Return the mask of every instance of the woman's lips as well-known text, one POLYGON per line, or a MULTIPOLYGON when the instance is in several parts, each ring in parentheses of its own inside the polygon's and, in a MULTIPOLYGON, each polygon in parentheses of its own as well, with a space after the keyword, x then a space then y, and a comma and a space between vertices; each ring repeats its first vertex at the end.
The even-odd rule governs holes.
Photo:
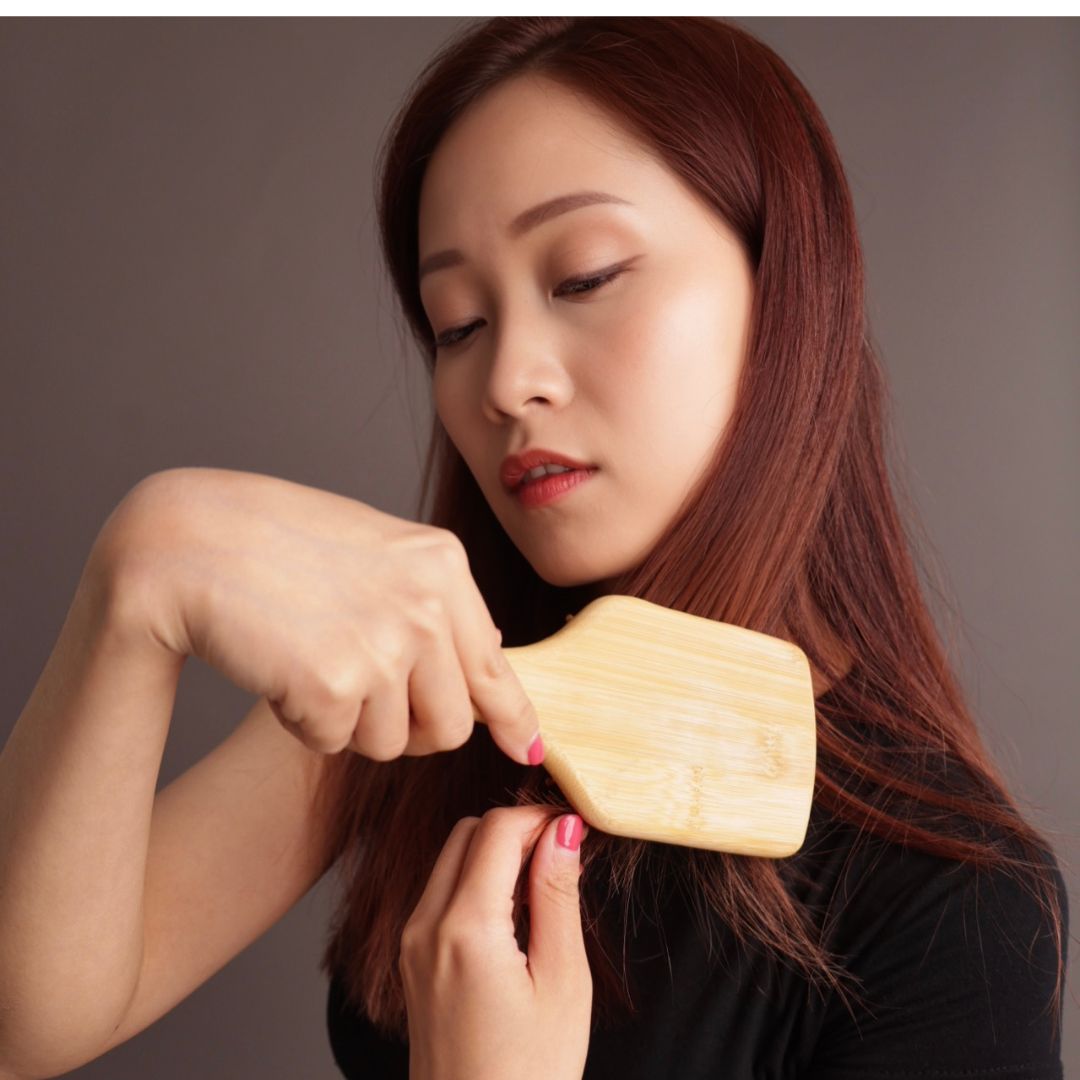
POLYGON ((499 476, 506 490, 511 493, 515 492, 529 472, 539 466, 546 465, 557 465, 569 469, 590 469, 595 467, 591 463, 571 457, 559 451, 538 447, 531 447, 518 454, 510 454, 504 460, 499 471, 499 476))
POLYGON ((515 490, 514 495, 525 508, 530 509, 548 505, 567 496, 571 492, 585 483, 598 470, 594 468, 584 468, 547 476, 531 481, 527 480, 515 490))

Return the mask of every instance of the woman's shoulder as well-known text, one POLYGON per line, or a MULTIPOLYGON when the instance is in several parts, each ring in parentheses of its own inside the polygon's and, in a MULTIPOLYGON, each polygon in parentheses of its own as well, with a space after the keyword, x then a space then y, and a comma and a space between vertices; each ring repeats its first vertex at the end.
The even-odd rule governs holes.
MULTIPOLYGON (((979 1071, 1009 1065, 1030 1069, 1017 1076, 1059 1076, 1060 1031, 1055 995, 1066 958, 1068 919, 1066 884, 1052 850, 1042 849, 1036 862, 1049 876, 1064 919, 1059 938, 1034 875, 1013 867, 988 866, 947 858, 874 836, 818 813, 791 875, 795 890, 819 916, 825 944, 858 981, 863 1006, 853 1010, 836 1000, 824 1014, 824 1041, 835 1061, 866 1069, 884 1067, 887 1057, 896 1076, 906 1063, 979 1071)), ((1001 850, 1019 850, 1002 840, 1001 850)))
POLYGON ((1047 846, 1030 853, 999 829, 984 832, 997 852, 1027 861, 1032 871, 1004 862, 994 865, 947 857, 876 835, 815 808, 812 812, 805 843, 783 871, 793 893, 806 904, 822 913, 848 948, 881 941, 885 930, 897 931, 929 919, 939 924, 947 908, 961 910, 978 905, 978 926, 993 918, 1032 928, 1047 921, 1044 898, 1040 898, 1035 871, 1050 879, 1064 917, 1067 917, 1067 888, 1055 853, 1047 846))

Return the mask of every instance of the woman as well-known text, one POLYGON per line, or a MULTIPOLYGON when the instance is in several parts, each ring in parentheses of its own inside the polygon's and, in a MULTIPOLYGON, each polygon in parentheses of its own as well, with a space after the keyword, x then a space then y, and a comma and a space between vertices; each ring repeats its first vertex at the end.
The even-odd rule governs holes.
MULTIPOLYGON (((387 137, 381 172, 380 233, 395 289, 429 370, 438 414, 426 478, 436 471, 433 521, 458 535, 505 644, 524 644, 550 634, 593 596, 618 592, 791 639, 809 654, 815 676, 820 758, 810 833, 799 857, 770 861, 591 835, 583 847, 584 939, 596 1000, 571 1003, 557 988, 582 985, 577 940, 556 902, 537 911, 562 935, 514 999, 516 944, 490 945, 506 918, 464 924, 461 970, 440 981, 432 925, 449 907, 461 865, 458 905, 482 897, 517 871, 515 844, 486 853, 475 817, 507 802, 565 804, 543 779, 492 753, 482 733, 448 760, 423 758, 379 768, 356 756, 340 757, 337 800, 352 805, 334 846, 365 857, 341 860, 347 887, 327 956, 332 1044, 346 1075, 406 1075, 405 1014, 413 1056, 450 1052, 445 1075, 557 1077, 859 1075, 1061 1076, 1054 1009, 1064 958, 1064 886, 1044 843, 1022 819, 983 747, 922 601, 888 483, 882 444, 881 377, 864 329, 863 270, 850 194, 826 122, 787 65, 739 28, 711 19, 495 19, 464 31, 427 65, 387 137), (499 481, 502 456, 532 445, 555 450, 597 470, 551 505, 529 508, 499 481), (370 890, 425 868, 445 842, 414 923, 414 951, 404 951, 404 1013, 394 968, 400 928, 423 881, 370 890), (406 839, 426 856, 406 868, 395 857, 406 839), (584 190, 596 196, 532 208, 584 190)), ((553 849, 541 845, 542 875, 553 873, 553 849)))
POLYGON ((379 209, 384 251, 404 312, 430 370, 437 415, 426 479, 436 492, 428 525, 406 522, 347 499, 268 477, 218 470, 174 469, 137 484, 101 529, 57 645, 0 759, 0 1067, 22 1076, 54 1075, 99 1055, 151 1024, 280 917, 332 865, 343 889, 326 952, 331 1042, 344 1075, 503 1080, 654 1076, 1059 1077, 1059 1000, 1067 931, 1064 885, 1048 843, 1025 821, 981 743, 921 596, 884 465, 881 376, 864 329, 861 260, 849 193, 828 129, 806 91, 776 55, 744 32, 713 19, 507 18, 482 23, 453 39, 424 71, 386 141, 379 209), (818 721, 818 773, 808 839, 796 856, 770 861, 585 832, 542 768, 535 713, 498 648, 548 637, 594 596, 618 592, 796 641, 812 661, 818 721), (154 782, 185 657, 198 656, 261 700, 213 753, 155 796, 154 782), (529 463, 505 460, 537 447, 584 467, 547 503, 516 489, 529 463))

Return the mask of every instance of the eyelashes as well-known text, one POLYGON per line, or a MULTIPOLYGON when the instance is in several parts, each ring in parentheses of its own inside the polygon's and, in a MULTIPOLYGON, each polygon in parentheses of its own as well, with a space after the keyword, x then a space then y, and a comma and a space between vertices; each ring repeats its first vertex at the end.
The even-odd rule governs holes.
MULTIPOLYGON (((556 290, 555 295, 576 295, 595 291, 621 275, 626 268, 620 267, 613 270, 587 276, 583 278, 571 279, 562 283, 556 290)), ((452 348, 464 342, 478 325, 478 320, 465 326, 448 331, 434 342, 436 349, 452 348)))

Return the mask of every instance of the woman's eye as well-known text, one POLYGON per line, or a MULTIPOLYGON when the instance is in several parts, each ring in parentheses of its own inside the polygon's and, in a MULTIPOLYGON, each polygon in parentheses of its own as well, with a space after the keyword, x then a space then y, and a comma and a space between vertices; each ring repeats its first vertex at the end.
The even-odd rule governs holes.
MULTIPOLYGON (((555 295, 574 295, 593 291, 618 277, 624 270, 620 268, 615 270, 563 282, 556 290, 555 295)), ((473 322, 463 327, 448 331, 434 343, 437 348, 450 348, 462 343, 479 323, 473 322)))
POLYGON ((440 338, 435 341, 435 349, 441 349, 450 348, 460 343, 469 335, 476 324, 474 323, 462 328, 449 331, 440 338))
POLYGON ((592 291, 617 277, 623 270, 619 269, 613 271, 605 272, 585 278, 567 281, 562 284, 556 292, 557 296, 561 291, 571 294, 592 291))

